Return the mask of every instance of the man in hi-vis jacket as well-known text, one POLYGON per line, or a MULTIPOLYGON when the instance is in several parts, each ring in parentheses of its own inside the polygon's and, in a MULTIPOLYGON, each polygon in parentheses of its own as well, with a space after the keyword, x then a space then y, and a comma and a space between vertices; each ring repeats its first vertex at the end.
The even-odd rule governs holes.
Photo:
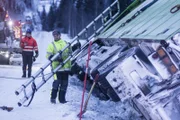
MULTIPOLYGON (((58 94, 58 99, 60 103, 65 103, 67 102, 65 98, 66 93, 68 85, 68 78, 71 68, 71 61, 69 60, 68 62, 64 64, 62 68, 57 71, 54 75, 54 80, 52 85, 52 89, 51 93, 50 102, 54 104, 56 103, 56 98, 58 94)), ((61 39, 61 35, 59 31, 58 30, 54 30, 52 33, 53 37, 54 37, 54 41, 48 45, 47 52, 47 56, 46 54, 47 59, 51 60, 51 59, 56 53, 64 48, 67 44, 64 40, 61 39)), ((52 68, 53 70, 68 57, 70 51, 72 50, 67 49, 59 56, 53 61, 52 62, 52 68)))

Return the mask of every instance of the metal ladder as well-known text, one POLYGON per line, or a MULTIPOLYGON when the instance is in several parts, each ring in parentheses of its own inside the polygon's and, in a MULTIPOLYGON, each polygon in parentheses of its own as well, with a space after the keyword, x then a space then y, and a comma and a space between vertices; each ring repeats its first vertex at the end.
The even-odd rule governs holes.
POLYGON ((19 100, 18 105, 21 106, 31 97, 35 95, 33 94, 46 83, 54 74, 57 71, 68 61, 71 59, 74 59, 78 57, 78 56, 89 43, 89 42, 94 40, 102 30, 114 20, 115 20, 120 13, 119 0, 117 0, 114 2, 98 16, 89 24, 76 36, 73 39, 70 43, 68 43, 66 47, 62 50, 57 53, 45 64, 33 75, 32 75, 30 79, 20 86, 15 92, 16 95, 18 95, 23 92, 24 92, 24 94, 23 98, 19 100), (82 47, 73 52, 69 54, 69 57, 65 60, 55 69, 49 74, 47 75, 44 74, 44 72, 58 56, 62 54, 62 52, 69 48, 70 48, 73 43, 80 43, 80 37, 84 35, 85 35, 86 41, 84 44, 80 46, 82 47), (42 79, 36 86, 35 82, 36 78, 40 75, 42 75, 42 79), (89 35, 88 34, 88 30, 93 28, 94 32, 93 34, 89 35), (34 88, 34 90, 26 91, 30 84, 32 84, 32 88, 34 88), (105 17, 107 18, 108 15, 109 19, 106 21, 104 21, 105 17), (97 23, 99 26, 99 23, 101 23, 100 27, 97 27, 97 23))

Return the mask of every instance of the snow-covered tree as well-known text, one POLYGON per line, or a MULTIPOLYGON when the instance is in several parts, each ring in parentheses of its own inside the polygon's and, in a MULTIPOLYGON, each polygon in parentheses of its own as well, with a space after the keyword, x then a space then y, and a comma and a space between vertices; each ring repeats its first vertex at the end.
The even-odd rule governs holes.
POLYGON ((43 30, 47 30, 47 15, 45 10, 45 6, 43 6, 43 11, 40 17, 41 18, 42 28, 43 30))
POLYGON ((1 5, 3 5, 7 10, 11 10, 17 13, 23 13, 27 8, 31 9, 34 8, 33 4, 34 6, 33 2, 34 4, 34 0, 0 0, 1 5))
POLYGON ((55 6, 53 3, 50 8, 50 10, 47 16, 47 21, 48 29, 47 27, 48 31, 52 31, 54 27, 55 19, 56 21, 55 10, 55 6))

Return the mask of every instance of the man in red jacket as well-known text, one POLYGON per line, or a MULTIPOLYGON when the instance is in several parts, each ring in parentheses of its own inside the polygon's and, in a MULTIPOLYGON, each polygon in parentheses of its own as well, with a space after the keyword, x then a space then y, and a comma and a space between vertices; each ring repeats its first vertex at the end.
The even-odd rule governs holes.
POLYGON ((32 65, 33 61, 33 57, 37 57, 36 58, 38 57, 38 46, 36 41, 31 35, 31 31, 32 30, 28 29, 27 28, 26 35, 23 39, 22 38, 20 42, 20 46, 22 49, 22 53, 23 65, 22 67, 23 73, 22 77, 26 77, 26 68, 28 64, 28 78, 31 77, 32 65), (33 56, 33 55, 35 51, 35 56, 33 56))

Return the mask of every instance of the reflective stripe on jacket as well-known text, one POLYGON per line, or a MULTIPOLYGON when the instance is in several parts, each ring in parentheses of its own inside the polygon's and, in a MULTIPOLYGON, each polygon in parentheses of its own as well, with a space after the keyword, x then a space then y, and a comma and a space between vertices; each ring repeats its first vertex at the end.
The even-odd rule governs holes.
POLYGON ((38 51, 38 48, 37 43, 34 38, 30 37, 31 38, 27 37, 24 37, 20 42, 20 47, 21 47, 23 51, 30 51, 28 52, 38 51))
MULTIPOLYGON (((62 40, 57 40, 59 41, 55 41, 48 45, 47 51, 46 58, 49 58, 49 56, 54 55, 59 51, 63 49, 67 44, 66 42, 62 40)), ((64 64, 64 66, 58 71, 70 71, 71 67, 71 61, 69 60, 68 62, 64 64)), ((62 54, 60 57, 62 57, 63 61, 69 56, 69 49, 66 49, 62 54)), ((52 68, 54 69, 61 63, 58 61, 53 61, 52 64, 52 68)))

